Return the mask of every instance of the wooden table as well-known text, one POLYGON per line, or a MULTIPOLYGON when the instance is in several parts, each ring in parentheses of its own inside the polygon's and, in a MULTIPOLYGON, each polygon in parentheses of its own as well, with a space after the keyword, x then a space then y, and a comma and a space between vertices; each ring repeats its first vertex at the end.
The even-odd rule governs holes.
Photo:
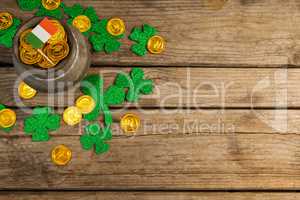
MULTIPOLYGON (((267 199, 299 199, 300 195, 294 192, 300 189, 300 4, 297 0, 121 0, 65 0, 67 6, 77 2, 94 7, 101 18, 105 17, 118 16, 126 21, 128 33, 134 26, 148 23, 156 27, 167 40, 167 51, 161 55, 134 56, 129 50, 131 43, 128 39, 124 39, 121 51, 108 56, 102 53, 94 54, 92 59, 93 65, 89 73, 100 73, 104 75, 106 85, 112 82, 117 70, 128 71, 134 66, 141 66, 145 70, 146 76, 154 80, 156 87, 153 95, 143 97, 139 103, 113 108, 114 127, 114 135, 109 153, 98 156, 91 152, 82 150, 78 139, 82 132, 82 126, 76 127, 63 126, 59 131, 53 132, 51 141, 46 143, 34 143, 22 133, 23 121, 26 114, 17 107, 13 97, 14 83, 17 77, 11 63, 11 50, 0 47, 0 59, 2 66, 0 70, 0 102, 14 108, 18 114, 18 128, 9 134, 1 133, 0 144, 0 179, 1 199, 106 199, 152 199, 158 200, 187 199, 213 200, 252 199, 262 200, 267 199), (142 127, 134 137, 127 137, 120 131, 119 120, 122 115, 129 112, 136 113, 142 118, 142 127), (72 149, 74 157, 67 167, 57 167, 52 164, 49 154, 52 148, 59 144, 66 144, 72 149)), ((66 96, 52 95, 49 103, 45 94, 40 94, 33 100, 25 102, 27 106, 50 105, 61 111, 67 106, 73 104, 74 100, 80 93, 72 92, 66 96)), ((31 18, 33 13, 19 11, 14 0, 1 0, 1 10, 8 10, 24 20, 31 18)))

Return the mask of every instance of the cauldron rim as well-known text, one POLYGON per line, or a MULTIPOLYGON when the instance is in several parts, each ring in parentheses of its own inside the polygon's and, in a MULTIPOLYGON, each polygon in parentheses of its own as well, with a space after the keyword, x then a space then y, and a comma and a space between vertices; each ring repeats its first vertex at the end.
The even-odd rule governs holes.
MULTIPOLYGON (((32 72, 32 74, 24 78, 24 81, 31 86, 38 90, 48 92, 55 92, 63 90, 57 87, 58 82, 66 84, 62 87, 64 91, 81 80, 87 72, 90 65, 90 48, 89 44, 86 39, 78 30, 71 26, 63 22, 61 22, 65 29, 68 36, 68 43, 70 46, 70 50, 69 55, 56 66, 56 67, 48 69, 40 69, 37 67, 31 65, 27 65, 21 62, 19 55, 19 40, 21 33, 25 30, 33 27, 39 23, 44 17, 33 17, 22 25, 18 31, 14 39, 13 54, 13 58, 14 66, 18 74, 20 75, 28 71, 32 72), (51 83, 54 88, 49 91, 49 86, 51 83), (83 59, 79 52, 83 52, 85 56, 83 59), (78 65, 76 67, 76 61, 78 65), (71 85, 70 82, 74 82, 71 85)), ((54 19, 55 18, 47 17, 50 19, 54 19)))

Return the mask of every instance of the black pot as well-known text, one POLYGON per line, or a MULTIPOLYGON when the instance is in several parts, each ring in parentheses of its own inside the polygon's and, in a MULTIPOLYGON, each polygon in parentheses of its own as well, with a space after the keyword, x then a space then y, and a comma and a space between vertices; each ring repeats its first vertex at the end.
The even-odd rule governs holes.
POLYGON ((30 20, 23 25, 18 31, 14 39, 13 54, 13 63, 15 68, 17 72, 26 83, 38 91, 45 92, 60 92, 69 89, 84 78, 90 66, 91 60, 90 46, 86 38, 75 28, 66 24, 62 23, 65 29, 66 33, 68 37, 68 42, 70 47, 70 51, 68 57, 61 61, 56 67, 48 69, 44 69, 22 63, 19 56, 19 39, 22 32, 28 29, 36 26, 43 18, 39 17, 35 17, 30 20))

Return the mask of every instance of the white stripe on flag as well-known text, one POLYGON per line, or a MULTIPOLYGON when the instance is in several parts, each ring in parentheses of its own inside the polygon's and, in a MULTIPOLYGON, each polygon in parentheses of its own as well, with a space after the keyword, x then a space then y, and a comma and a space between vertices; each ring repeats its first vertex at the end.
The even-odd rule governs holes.
POLYGON ((44 43, 45 43, 49 40, 51 36, 44 28, 39 25, 37 25, 32 31, 33 34, 37 37, 44 43))

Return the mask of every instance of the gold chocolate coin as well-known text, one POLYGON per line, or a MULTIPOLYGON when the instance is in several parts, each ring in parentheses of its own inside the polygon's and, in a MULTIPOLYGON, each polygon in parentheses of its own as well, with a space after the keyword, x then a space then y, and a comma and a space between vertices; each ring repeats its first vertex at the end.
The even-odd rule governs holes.
POLYGON ((18 90, 19 96, 24 99, 30 99, 34 97, 37 93, 37 91, 28 85, 24 82, 21 82, 19 85, 18 90))
POLYGON ((46 58, 42 57, 41 61, 40 59, 40 62, 37 63, 38 66, 42 68, 47 69, 55 67, 57 65, 58 61, 53 61, 53 59, 51 64, 46 58))
POLYGON ((137 131, 140 126, 140 121, 139 117, 134 114, 126 114, 126 115, 122 117, 120 124, 120 125, 122 129, 125 133, 133 133, 137 131))
POLYGON ((72 152, 67 146, 63 145, 58 145, 52 150, 51 154, 52 162, 56 164, 56 165, 63 166, 67 165, 70 161, 72 157, 72 152))
POLYGON ((62 61, 61 60, 68 56, 70 49, 69 51, 69 46, 67 42, 65 41, 61 41, 53 44, 48 44, 44 49, 45 54, 53 61, 56 62, 62 61))
POLYGON ((13 22, 13 18, 11 14, 7 12, 0 12, 0 31, 3 30, 8 29, 11 25, 12 27, 13 22))
POLYGON ((61 0, 42 0, 42 4, 45 9, 50 10, 54 10, 58 8, 60 6, 61 0))
POLYGON ((84 32, 88 31, 91 27, 91 23, 90 19, 86 16, 85 15, 81 15, 79 16, 78 16, 73 20, 72 25, 77 28, 80 32, 84 32))
POLYGON ((165 48, 165 40, 160 36, 156 36, 158 35, 151 37, 148 42, 147 45, 147 49, 148 49, 150 53, 154 54, 158 54, 162 52, 165 48))
POLYGON ((59 21, 55 20, 50 20, 52 24, 53 24, 57 27, 58 31, 52 36, 50 38, 48 41, 48 43, 53 44, 61 41, 65 41, 67 37, 66 38, 66 33, 64 29, 64 28, 59 21))
POLYGON ((82 114, 79 108, 75 107, 76 106, 72 106, 68 108, 64 111, 63 116, 63 120, 64 120, 66 124, 73 126, 79 123, 82 119, 82 114))
POLYGON ((41 61, 42 57, 42 55, 36 50, 32 48, 30 49, 21 48, 23 49, 20 49, 20 58, 23 63, 29 65, 35 64, 41 61))
POLYGON ((108 21, 107 26, 106 28, 109 33, 114 36, 118 36, 124 33, 125 31, 125 25, 123 20, 119 18, 113 18, 108 21))
POLYGON ((27 43, 26 38, 27 34, 31 32, 32 30, 33 29, 28 29, 24 31, 23 31, 20 36, 20 47, 23 48, 27 48, 25 49, 31 48, 32 50, 32 46, 31 45, 27 43))
POLYGON ((9 109, 2 109, 0 112, 0 127, 5 128, 9 128, 13 126, 16 122, 16 114, 13 110, 9 109))
POLYGON ((84 95, 80 97, 76 100, 76 107, 80 109, 80 110, 83 114, 87 114, 91 112, 92 112, 95 107, 95 105, 96 105, 94 100, 91 96, 85 95, 84 95))

